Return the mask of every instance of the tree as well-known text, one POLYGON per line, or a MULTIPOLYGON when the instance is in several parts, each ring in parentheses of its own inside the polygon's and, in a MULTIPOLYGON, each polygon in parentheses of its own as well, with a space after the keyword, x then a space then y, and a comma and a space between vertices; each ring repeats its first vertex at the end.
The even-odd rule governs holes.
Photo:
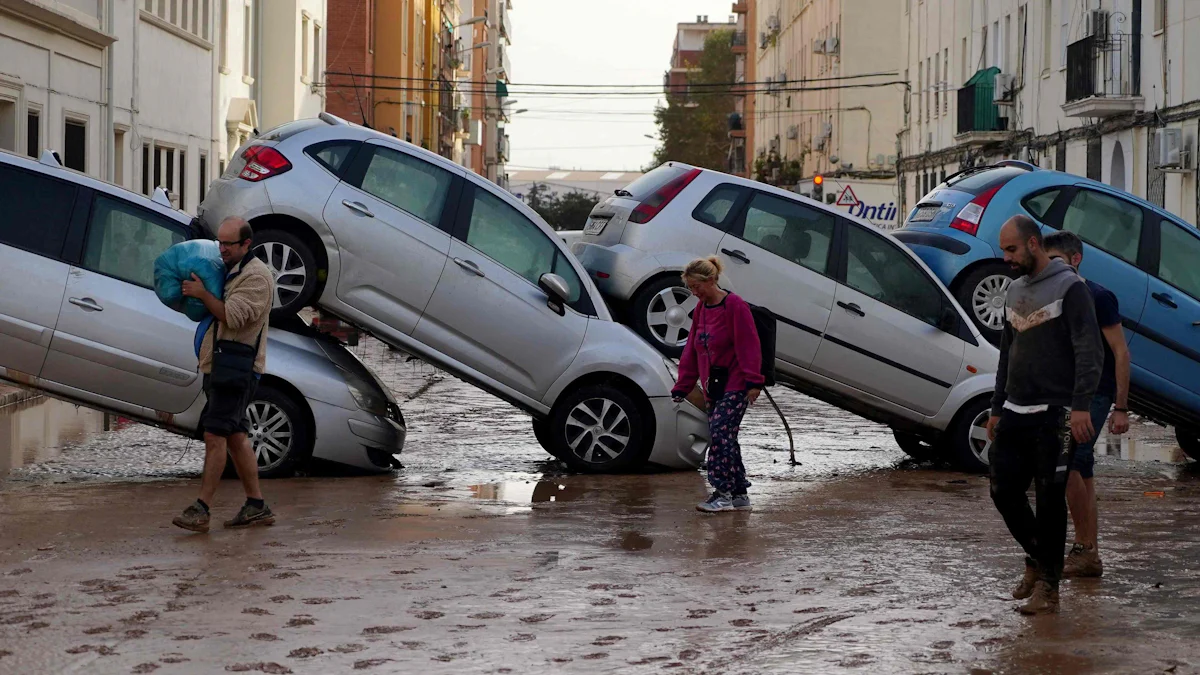
POLYGON ((735 98, 732 94, 730 85, 735 79, 735 58, 732 50, 733 30, 720 30, 708 33, 698 66, 700 71, 689 76, 689 85, 693 85, 691 95, 683 93, 668 93, 666 106, 658 106, 655 111, 655 120, 658 127, 660 144, 654 153, 653 167, 668 161, 678 161, 700 167, 725 171, 731 145, 729 134, 729 117, 734 111, 735 98))
POLYGON ((600 200, 598 195, 577 190, 573 190, 561 195, 551 192, 549 186, 536 183, 530 186, 525 199, 527 205, 540 215, 556 230, 575 230, 583 228, 593 208, 600 200))

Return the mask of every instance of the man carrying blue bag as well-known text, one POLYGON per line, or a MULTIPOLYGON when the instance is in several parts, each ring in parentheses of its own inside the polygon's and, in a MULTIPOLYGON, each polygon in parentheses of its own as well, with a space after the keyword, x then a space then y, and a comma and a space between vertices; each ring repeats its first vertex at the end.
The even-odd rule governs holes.
POLYGON ((266 364, 266 333, 274 295, 274 279, 268 267, 249 253, 252 246, 252 227, 242 218, 230 217, 221 223, 217 233, 220 256, 227 270, 222 300, 210 292, 198 275, 182 282, 182 296, 199 300, 215 320, 207 321, 199 351, 199 367, 207 400, 199 422, 204 434, 206 454, 199 498, 172 521, 176 526, 196 532, 208 532, 210 518, 209 509, 225 466, 227 453, 231 457, 247 496, 246 502, 234 518, 223 523, 227 529, 274 524, 274 515, 264 501, 259 484, 256 459, 248 435, 250 428, 247 409, 266 364))

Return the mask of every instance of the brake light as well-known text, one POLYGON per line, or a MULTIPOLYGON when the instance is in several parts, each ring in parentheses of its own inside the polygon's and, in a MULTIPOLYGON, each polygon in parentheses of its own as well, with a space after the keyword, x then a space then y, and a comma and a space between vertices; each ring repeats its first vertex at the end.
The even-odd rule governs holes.
POLYGON ((1001 183, 980 194, 963 208, 948 226, 976 237, 985 210, 994 196, 1005 184, 1001 183))
POLYGON ((701 169, 693 169, 688 172, 671 180, 661 187, 635 208, 629 217, 629 221, 635 223, 647 223, 664 208, 701 173, 701 169))
POLYGON ((254 182, 289 171, 292 167, 291 163, 279 152, 272 147, 263 145, 254 145, 247 148, 242 154, 242 158, 247 162, 239 174, 239 178, 254 182))

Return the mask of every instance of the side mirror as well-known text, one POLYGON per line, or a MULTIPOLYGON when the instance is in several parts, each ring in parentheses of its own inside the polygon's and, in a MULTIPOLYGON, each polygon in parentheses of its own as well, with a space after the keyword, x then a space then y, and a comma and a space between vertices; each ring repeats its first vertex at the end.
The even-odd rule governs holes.
POLYGON ((564 304, 566 300, 570 295, 570 290, 566 281, 559 275, 551 273, 546 273, 541 276, 538 281, 538 286, 548 297, 547 306, 561 316, 565 314, 565 308, 564 304))
POLYGON ((939 318, 937 328, 942 331, 951 334, 957 333, 960 317, 956 309, 949 305, 943 305, 939 318))

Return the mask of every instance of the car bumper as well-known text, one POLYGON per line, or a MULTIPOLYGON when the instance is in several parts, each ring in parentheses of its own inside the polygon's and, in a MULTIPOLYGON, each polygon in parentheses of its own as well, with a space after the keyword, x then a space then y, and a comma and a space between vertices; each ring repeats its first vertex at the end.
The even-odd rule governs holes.
POLYGON ((706 414, 688 402, 674 403, 670 397, 650 398, 656 421, 656 440, 649 459, 652 464, 675 469, 695 469, 701 465, 709 443, 708 418, 706 414))
POLYGON ((308 399, 316 424, 317 440, 313 452, 313 457, 348 465, 368 471, 386 471, 393 466, 393 459, 401 453, 406 440, 406 429, 403 423, 393 416, 382 416, 359 410, 352 411, 336 406, 308 399))
POLYGON ((579 260, 603 295, 625 301, 629 300, 641 281, 661 268, 661 264, 657 259, 643 251, 621 244, 608 246, 577 241, 571 247, 571 251, 579 260))
POLYGON ((236 178, 220 178, 212 182, 205 198, 198 208, 197 215, 205 230, 214 237, 218 227, 225 218, 235 216, 251 221, 256 218, 273 213, 273 209, 265 186, 262 182, 256 183, 236 178))
POLYGON ((910 227, 895 231, 894 236, 912 250, 931 270, 948 287, 962 269, 980 260, 995 258, 995 253, 990 246, 982 240, 967 234, 940 228, 916 228, 910 227))

